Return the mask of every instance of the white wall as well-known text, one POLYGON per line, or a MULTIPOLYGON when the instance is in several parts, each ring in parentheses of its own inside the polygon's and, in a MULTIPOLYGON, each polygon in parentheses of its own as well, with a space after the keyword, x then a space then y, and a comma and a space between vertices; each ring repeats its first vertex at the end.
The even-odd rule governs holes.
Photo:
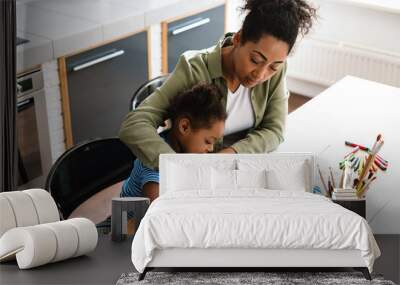
POLYGON ((389 53, 395 53, 400 55, 400 13, 396 9, 391 12, 380 9, 374 6, 365 6, 355 5, 353 1, 333 0, 314 0, 313 2, 319 6, 319 14, 320 18, 316 25, 312 36, 316 38, 327 39, 333 41, 348 43, 368 49, 389 53))
MULTIPOLYGON (((371 53, 370 61, 380 57, 391 57, 393 62, 400 62, 400 9, 396 6, 391 10, 376 4, 364 4, 375 1, 367 0, 314 0, 313 2, 318 8, 319 19, 314 26, 313 31, 307 36, 307 40, 314 41, 316 45, 325 42, 329 42, 331 46, 339 48, 344 46, 353 49, 354 53, 371 53)), ((309 52, 312 56, 308 60, 302 56, 307 54, 307 47, 300 42, 293 56, 293 64, 289 64, 288 73, 288 83, 289 89, 301 94, 312 97, 317 95, 333 83, 325 84, 321 84, 321 79, 317 73, 322 69, 329 69, 333 67, 329 62, 329 58, 317 58, 322 55, 309 52), (317 60, 320 64, 320 70, 316 69, 315 74, 313 79, 313 74, 307 74, 307 80, 298 76, 304 71, 304 67, 298 65, 301 57, 301 62, 311 62, 317 60)), ((396 65, 397 73, 393 72, 393 67, 389 67, 380 73, 376 71, 378 73, 369 72, 366 76, 365 64, 361 62, 351 66, 344 62, 339 68, 342 72, 334 76, 336 81, 348 74, 395 86, 400 86, 400 82, 395 82, 400 75, 400 69, 396 65), (389 78, 382 78, 384 73, 391 74, 389 78)), ((371 65, 370 69, 377 69, 376 65, 371 65)), ((313 43, 308 46, 311 48, 313 43)))
POLYGON ((237 32, 240 28, 245 15, 237 8, 243 6, 243 0, 227 0, 226 2, 227 14, 226 12, 227 18, 227 32, 237 32))
POLYGON ((58 157, 62 155, 65 150, 65 140, 63 124, 62 109, 62 104, 61 100, 59 83, 58 66, 57 61, 53 59, 53 61, 45 63, 42 66, 44 85, 44 89, 46 101, 47 112, 49 123, 48 121, 51 150, 52 161, 55 162, 58 157))

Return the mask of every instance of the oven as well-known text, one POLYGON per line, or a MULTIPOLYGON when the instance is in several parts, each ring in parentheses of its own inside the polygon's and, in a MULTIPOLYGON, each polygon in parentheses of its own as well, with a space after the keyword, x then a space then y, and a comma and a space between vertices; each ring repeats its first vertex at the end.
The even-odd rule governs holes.
POLYGON ((17 116, 16 120, 18 152, 18 189, 37 188, 44 188, 45 180, 51 166, 52 162, 46 102, 45 97, 42 71, 39 69, 26 73, 17 76, 17 84, 18 88, 17 97, 17 116))

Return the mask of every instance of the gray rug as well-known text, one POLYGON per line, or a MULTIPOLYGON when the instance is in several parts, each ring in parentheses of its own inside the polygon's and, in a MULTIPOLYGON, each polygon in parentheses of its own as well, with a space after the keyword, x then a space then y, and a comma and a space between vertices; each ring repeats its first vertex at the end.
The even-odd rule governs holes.
POLYGON ((142 285, 149 284, 155 284, 159 285, 168 284, 174 285, 199 284, 211 284, 215 285, 220 284, 226 285, 265 284, 282 284, 286 285, 309 284, 348 285, 359 284, 396 285, 392 281, 384 280, 381 275, 372 275, 373 281, 366 280, 361 272, 148 272, 144 280, 138 281, 139 273, 134 273, 122 274, 116 285, 129 285, 138 284, 142 285))

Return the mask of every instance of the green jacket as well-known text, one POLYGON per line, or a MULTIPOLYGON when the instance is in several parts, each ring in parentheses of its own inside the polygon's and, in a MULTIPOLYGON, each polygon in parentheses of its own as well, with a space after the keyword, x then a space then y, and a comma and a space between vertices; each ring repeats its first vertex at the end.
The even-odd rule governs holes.
MULTIPOLYGON (((166 111, 172 97, 198 83, 213 83, 219 87, 224 97, 223 102, 226 107, 227 95, 227 86, 222 71, 221 47, 231 45, 231 34, 227 34, 217 45, 205 50, 185 52, 180 58, 173 72, 162 86, 142 102, 138 108, 132 111, 126 116, 119 133, 119 137, 131 150, 135 156, 147 166, 153 169, 158 169, 159 153, 174 153, 173 149, 158 135, 156 130, 166 119, 166 111)), ((255 124, 244 138, 238 141, 231 146, 237 153, 261 153, 273 151, 283 140, 283 133, 288 110, 288 95, 285 82, 286 62, 277 73, 269 80, 251 89, 251 99, 253 110, 255 114, 255 124)), ((214 147, 215 151, 221 150, 223 141, 219 140, 214 147)))

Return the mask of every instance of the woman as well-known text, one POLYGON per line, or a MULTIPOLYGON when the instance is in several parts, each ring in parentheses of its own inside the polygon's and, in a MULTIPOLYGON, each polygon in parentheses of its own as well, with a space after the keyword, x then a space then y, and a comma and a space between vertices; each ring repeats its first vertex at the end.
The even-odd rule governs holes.
POLYGON ((287 113, 288 93, 285 85, 286 59, 294 45, 299 33, 303 36, 309 32, 316 12, 305 0, 247 0, 243 8, 247 13, 240 32, 227 34, 215 46, 205 50, 185 52, 180 58, 173 72, 165 83, 151 95, 135 110, 128 114, 121 128, 119 136, 143 164, 153 169, 158 169, 158 158, 160 153, 174 153, 173 149, 158 135, 156 129, 163 124, 171 100, 174 96, 198 83, 214 83, 224 95, 223 102, 229 115, 225 124, 224 138, 218 141, 214 148, 221 153, 259 153, 273 151, 283 140, 283 134, 287 113))

